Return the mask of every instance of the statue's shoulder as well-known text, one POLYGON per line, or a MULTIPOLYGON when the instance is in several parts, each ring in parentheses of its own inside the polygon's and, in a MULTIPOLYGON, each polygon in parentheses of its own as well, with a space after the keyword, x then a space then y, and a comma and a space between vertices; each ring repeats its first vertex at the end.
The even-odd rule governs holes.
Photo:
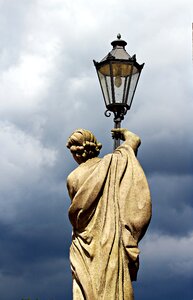
POLYGON ((85 162, 81 164, 68 175, 67 179, 67 183, 75 182, 76 179, 80 177, 87 176, 88 173, 92 172, 93 168, 94 170, 96 166, 101 160, 101 158, 95 157, 96 158, 89 159, 85 162))

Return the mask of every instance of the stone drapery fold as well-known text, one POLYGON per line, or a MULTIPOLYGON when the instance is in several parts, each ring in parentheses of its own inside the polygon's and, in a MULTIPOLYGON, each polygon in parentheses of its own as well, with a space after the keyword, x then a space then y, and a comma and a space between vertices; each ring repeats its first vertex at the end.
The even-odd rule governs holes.
POLYGON ((151 204, 149 188, 145 175, 139 163, 131 146, 125 142, 112 153, 107 155, 102 158, 92 158, 82 164, 69 175, 67 181, 68 190, 72 201, 69 211, 69 217, 73 227, 72 244, 70 250, 70 255, 71 267, 73 275, 73 299, 76 300, 130 300, 134 299, 131 281, 136 279, 139 261, 138 260, 139 254, 138 243, 145 233, 151 217, 151 204))

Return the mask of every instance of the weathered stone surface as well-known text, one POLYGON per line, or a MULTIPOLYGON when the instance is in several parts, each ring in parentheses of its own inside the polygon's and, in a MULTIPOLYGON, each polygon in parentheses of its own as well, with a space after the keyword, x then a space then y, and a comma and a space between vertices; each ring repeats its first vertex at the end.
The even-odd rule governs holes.
POLYGON ((126 141, 112 153, 107 155, 103 158, 93 157, 92 151, 94 146, 90 147, 90 155, 88 144, 90 142, 100 148, 101 146, 90 134, 84 132, 84 130, 74 133, 69 140, 67 145, 80 165, 68 176, 67 183, 69 194, 72 201, 69 211, 69 217, 73 227, 72 244, 70 250, 70 259, 73 278, 73 299, 76 300, 130 300, 134 299, 131 281, 136 280, 139 263, 139 254, 138 243, 145 233, 151 217, 151 204, 149 187, 144 173, 135 155, 135 153, 140 143, 140 138, 125 129, 112 130, 126 141), (86 139, 88 140, 86 153, 84 156, 85 151, 86 139))

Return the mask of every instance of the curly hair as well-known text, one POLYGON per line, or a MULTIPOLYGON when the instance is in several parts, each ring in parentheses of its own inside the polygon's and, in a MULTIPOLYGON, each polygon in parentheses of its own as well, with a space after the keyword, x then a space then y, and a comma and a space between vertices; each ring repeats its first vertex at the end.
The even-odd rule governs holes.
POLYGON ((93 158, 98 156, 102 147, 102 144, 97 142, 97 138, 93 135, 91 131, 83 129, 76 129, 71 135, 68 139, 66 146, 68 147, 74 156, 81 158, 85 161, 88 159, 93 158))

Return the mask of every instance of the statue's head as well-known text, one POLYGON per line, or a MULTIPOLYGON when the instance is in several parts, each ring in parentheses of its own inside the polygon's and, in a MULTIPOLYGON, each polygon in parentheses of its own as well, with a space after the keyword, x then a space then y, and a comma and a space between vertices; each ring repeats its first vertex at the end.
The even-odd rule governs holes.
POLYGON ((70 150, 74 158, 78 164, 80 164, 90 159, 98 156, 102 147, 102 144, 97 142, 97 140, 91 131, 83 129, 78 129, 72 133, 68 140, 66 145, 70 150))

